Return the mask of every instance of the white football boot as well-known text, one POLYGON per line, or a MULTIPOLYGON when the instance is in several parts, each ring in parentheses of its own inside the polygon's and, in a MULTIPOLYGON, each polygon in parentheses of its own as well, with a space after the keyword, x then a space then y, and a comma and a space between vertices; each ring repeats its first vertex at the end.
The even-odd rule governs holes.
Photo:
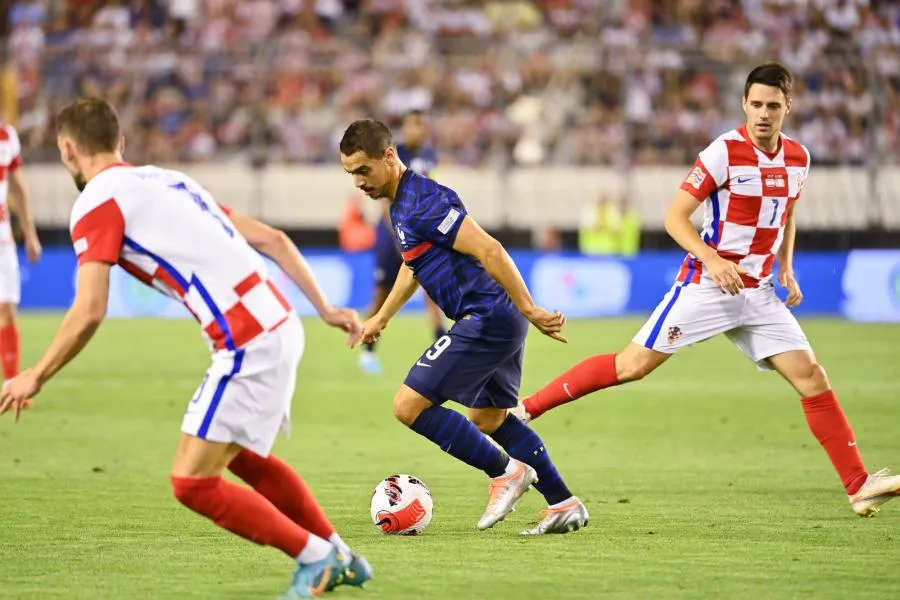
POLYGON ((511 458, 507 473, 491 479, 488 505, 477 525, 478 530, 488 529, 504 519, 514 508, 515 503, 538 479, 535 471, 531 466, 511 458))
POLYGON ((578 498, 574 496, 563 504, 554 508, 547 508, 542 511, 543 518, 534 528, 522 531, 521 535, 563 534, 576 531, 588 524, 589 516, 586 507, 578 498))
POLYGON ((854 512, 863 517, 873 517, 878 513, 882 505, 900 494, 900 475, 891 475, 889 468, 884 468, 874 473, 870 474, 861 488, 854 494, 849 496, 849 501, 854 512))

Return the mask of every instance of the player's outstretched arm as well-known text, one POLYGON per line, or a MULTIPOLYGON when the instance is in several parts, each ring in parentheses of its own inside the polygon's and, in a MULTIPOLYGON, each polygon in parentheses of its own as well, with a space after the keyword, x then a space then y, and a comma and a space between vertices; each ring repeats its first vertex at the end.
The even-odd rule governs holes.
POLYGON ((388 323, 414 294, 418 287, 418 283, 415 279, 413 272, 406 264, 402 264, 399 271, 393 287, 379 310, 363 324, 363 329, 360 341, 364 343, 371 343, 377 340, 382 330, 386 328, 388 323))
POLYGON ((743 270, 735 264, 720 257, 715 250, 707 245, 700 236, 690 220, 692 215, 700 205, 696 198, 684 189, 678 191, 668 210, 665 220, 665 228, 670 237, 684 249, 706 265, 713 280, 723 291, 737 295, 744 286, 741 277, 743 270))
POLYGON ((53 376, 78 354, 87 344, 99 327, 106 315, 108 301, 110 264, 102 262, 86 262, 79 267, 77 277, 77 286, 75 298, 71 307, 63 319, 53 340, 43 356, 34 367, 25 370, 4 384, 0 400, 0 415, 14 407, 18 419, 22 403, 39 392, 43 384, 53 376))
POLYGON ((788 307, 795 307, 802 302, 803 296, 799 285, 794 276, 793 267, 793 259, 796 235, 796 224, 794 214, 794 206, 792 206, 786 220, 781 247, 776 256, 779 271, 778 278, 779 283, 789 292, 785 301, 788 307))
POLYGON ((239 232, 255 250, 271 258, 298 287, 308 299, 322 319, 328 324, 348 332, 350 336, 349 344, 353 346, 361 330, 361 325, 356 311, 332 306, 321 289, 307 261, 284 232, 261 222, 245 214, 232 210, 229 214, 230 219, 239 232))
POLYGON ((10 171, 9 186, 10 194, 14 204, 14 209, 20 219, 26 252, 30 261, 34 262, 40 259, 42 251, 31 209, 28 191, 21 168, 17 168, 10 171))
POLYGON ((566 318, 558 311, 551 313, 535 304, 517 267, 503 246, 494 238, 482 229, 470 216, 465 215, 455 238, 453 248, 457 251, 474 257, 483 265, 485 269, 504 289, 520 312, 543 333, 560 341, 567 342, 566 338, 560 334, 566 318))

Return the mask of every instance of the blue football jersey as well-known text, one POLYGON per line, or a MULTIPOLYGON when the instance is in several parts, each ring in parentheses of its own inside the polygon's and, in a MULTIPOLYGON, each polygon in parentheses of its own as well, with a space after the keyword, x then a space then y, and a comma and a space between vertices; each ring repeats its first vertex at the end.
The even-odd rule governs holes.
POLYGON ((453 245, 460 226, 467 213, 462 201, 454 191, 408 169, 401 178, 396 197, 390 208, 391 222, 399 243, 404 262, 412 269, 417 280, 448 318, 458 320, 467 315, 494 316, 518 312, 508 295, 475 258, 454 250, 453 245))

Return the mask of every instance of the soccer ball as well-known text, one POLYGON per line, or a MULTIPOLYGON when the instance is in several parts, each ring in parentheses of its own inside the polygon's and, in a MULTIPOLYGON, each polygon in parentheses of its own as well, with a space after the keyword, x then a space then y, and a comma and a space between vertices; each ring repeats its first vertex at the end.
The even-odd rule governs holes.
POLYGON ((406 474, 396 474, 383 479, 374 489, 371 500, 371 515, 374 524, 387 534, 398 535, 418 535, 429 525, 433 514, 433 502, 431 494, 426 484, 417 478, 406 474))

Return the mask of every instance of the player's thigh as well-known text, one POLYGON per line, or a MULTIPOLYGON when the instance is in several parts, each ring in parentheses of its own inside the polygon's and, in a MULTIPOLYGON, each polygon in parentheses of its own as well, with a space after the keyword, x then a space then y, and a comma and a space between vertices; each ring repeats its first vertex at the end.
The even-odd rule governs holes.
POLYGON ((448 400, 453 400, 467 406, 473 406, 485 385, 521 344, 512 334, 510 339, 500 339, 486 334, 484 323, 476 319, 463 319, 456 323, 447 334, 439 339, 425 351, 411 368, 404 383, 408 386, 433 402, 438 404, 448 400))
POLYGON ((762 370, 772 370, 770 358, 780 354, 795 351, 811 354, 811 347, 799 323, 793 314, 775 294, 771 287, 745 290, 746 300, 741 319, 742 323, 740 327, 728 332, 727 336, 735 346, 762 370))
POLYGON ((472 405, 472 409, 493 409, 506 410, 515 407, 518 403, 518 399, 521 383, 524 345, 514 352, 505 361, 501 362, 488 380, 472 405))
POLYGON ((19 304, 20 300, 20 277, 18 259, 15 246, 12 244, 0 244, 0 303, 15 306, 19 304))
POLYGON ((296 385, 296 374, 304 343, 302 329, 294 316, 276 331, 236 352, 219 352, 213 357, 213 362, 189 404, 182 423, 182 432, 205 441, 239 445, 263 457, 269 454, 279 431, 290 432, 291 404, 296 385))
POLYGON ((679 284, 670 289, 645 323, 634 337, 633 343, 661 353, 671 354, 686 346, 704 341, 738 326, 742 302, 741 295, 735 296, 724 294, 715 286, 685 285, 679 284))

